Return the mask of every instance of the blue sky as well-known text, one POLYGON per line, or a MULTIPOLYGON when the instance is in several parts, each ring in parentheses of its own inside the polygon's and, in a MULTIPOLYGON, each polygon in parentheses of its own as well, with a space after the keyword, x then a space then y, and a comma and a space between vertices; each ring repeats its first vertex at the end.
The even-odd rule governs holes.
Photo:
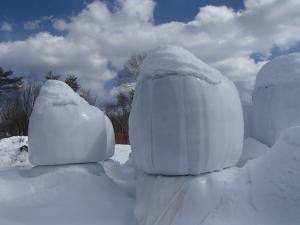
MULTIPOLYGON (((47 20, 40 24, 38 29, 24 29, 24 22, 39 20, 44 17, 50 17, 50 16, 62 18, 67 18, 78 13, 89 3, 93 2, 93 0, 53 0, 49 1, 43 0, 28 0, 24 1, 18 0, 1 0, 0 6, 0 21, 7 21, 14 27, 13 32, 3 31, 0 34, 0 41, 19 40, 27 37, 34 33, 42 31, 47 31, 56 34, 62 34, 51 27, 51 23, 47 20)), ((187 22, 192 20, 198 12, 199 8, 208 5, 217 5, 215 6, 225 5, 234 9, 235 10, 240 10, 244 8, 244 4, 242 0, 156 0, 156 6, 154 12, 154 20, 155 24, 160 24, 173 21, 187 22)), ((116 2, 112 0, 107 0, 106 3, 111 7, 116 2)))
POLYGON ((294 0, 149 0, 115 0, 111 1, 77 0, 0 0, 0 66, 13 69, 16 73, 33 77, 44 77, 46 72, 50 70, 62 75, 70 73, 77 75, 83 87, 97 90, 100 96, 105 98, 108 92, 106 86, 116 75, 116 71, 121 70, 126 62, 132 55, 139 54, 159 45, 166 44, 179 45, 189 50, 203 61, 218 69, 226 76, 234 80, 243 80, 254 79, 259 69, 269 60, 277 56, 300 51, 300 0, 294 0))

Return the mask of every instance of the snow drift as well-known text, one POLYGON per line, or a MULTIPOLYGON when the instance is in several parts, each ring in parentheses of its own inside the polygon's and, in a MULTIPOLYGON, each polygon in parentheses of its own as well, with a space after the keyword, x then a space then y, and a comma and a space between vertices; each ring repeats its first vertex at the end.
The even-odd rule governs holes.
POLYGON ((238 161, 242 151, 243 131, 243 118, 239 96, 234 84, 225 77, 217 70, 210 67, 201 61, 189 52, 181 48, 172 46, 163 46, 149 52, 142 66, 136 87, 132 109, 129 121, 130 141, 132 148, 134 161, 138 168, 147 173, 156 174, 176 175, 197 174, 217 170, 234 165, 238 161))
POLYGON ((135 211, 135 215, 139 225, 193 225, 197 224, 208 225, 222 225, 226 224, 235 225, 251 225, 255 224, 274 225, 283 225, 300 224, 300 127, 295 127, 289 129, 282 134, 274 146, 259 157, 247 162, 243 168, 233 167, 217 172, 204 174, 196 176, 156 176, 143 174, 139 174, 137 185, 137 195, 135 211))
POLYGON ((299 101, 300 91, 300 54, 298 53, 288 55, 279 57, 271 61, 262 67, 258 74, 255 86, 254 101, 254 118, 253 137, 270 146, 274 144, 275 141, 283 130, 291 126, 300 125, 300 105, 299 101))
POLYGON ((74 163, 96 162, 105 159, 105 155, 107 147, 107 140, 105 116, 103 112, 94 106, 90 106, 87 102, 71 89, 68 85, 61 81, 49 80, 45 84, 41 89, 40 94, 36 101, 30 120, 29 127, 29 158, 31 163, 37 165, 50 165, 74 163))

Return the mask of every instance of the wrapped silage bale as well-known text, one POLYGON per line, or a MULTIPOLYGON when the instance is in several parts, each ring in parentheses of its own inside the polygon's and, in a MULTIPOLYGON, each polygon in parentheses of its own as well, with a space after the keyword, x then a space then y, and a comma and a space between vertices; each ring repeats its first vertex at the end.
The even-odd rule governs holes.
POLYGON ((132 147, 133 159, 138 169, 151 174, 178 175, 198 174, 218 170, 235 165, 239 159, 242 151, 243 135, 243 118, 240 99, 235 85, 218 71, 204 63, 188 51, 179 47, 171 46, 162 46, 149 52, 143 63, 136 87, 129 123, 130 142, 132 147))
POLYGON ((254 122, 253 129, 253 136, 263 143, 269 146, 273 145, 282 131, 292 126, 300 125, 300 54, 298 53, 291 54, 279 57, 265 64, 258 73, 255 85, 254 100, 254 114, 253 118, 254 122))
POLYGON ((97 162, 105 159, 105 155, 107 150, 107 137, 105 117, 104 113, 96 107, 90 105, 67 85, 63 81, 49 80, 44 84, 36 101, 30 118, 29 127, 29 158, 31 163, 35 165, 54 165, 63 164, 82 163, 97 162))

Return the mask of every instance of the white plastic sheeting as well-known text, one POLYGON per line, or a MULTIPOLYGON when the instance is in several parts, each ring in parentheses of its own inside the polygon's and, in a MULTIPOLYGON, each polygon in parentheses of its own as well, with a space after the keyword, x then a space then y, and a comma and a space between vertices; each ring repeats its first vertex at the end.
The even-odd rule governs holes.
POLYGON ((300 90, 300 53, 279 57, 271 61, 262 67, 258 74, 255 87, 254 100, 254 117, 253 137, 270 146, 274 144, 275 140, 279 137, 281 131, 291 126, 300 125, 300 106, 299 102, 300 90))
POLYGON ((106 129, 107 137, 107 148, 105 156, 105 159, 111 158, 114 154, 115 150, 115 135, 113 126, 110 120, 106 115, 105 118, 106 129))
POLYGON ((197 174, 217 170, 234 165, 239 159, 242 151, 243 131, 243 119, 239 95, 233 83, 226 78, 218 71, 210 67, 182 48, 171 46, 163 46, 149 52, 142 66, 135 92, 132 110, 129 121, 130 141, 133 152, 133 159, 137 167, 146 173, 157 174, 176 175, 197 174))
POLYGON ((74 163, 96 162, 104 159, 106 151, 107 141, 105 119, 104 113, 96 107, 90 105, 76 93, 66 84, 60 81, 48 80, 41 89, 40 94, 36 101, 30 120, 29 127, 29 158, 31 163, 37 165, 50 165, 74 163))

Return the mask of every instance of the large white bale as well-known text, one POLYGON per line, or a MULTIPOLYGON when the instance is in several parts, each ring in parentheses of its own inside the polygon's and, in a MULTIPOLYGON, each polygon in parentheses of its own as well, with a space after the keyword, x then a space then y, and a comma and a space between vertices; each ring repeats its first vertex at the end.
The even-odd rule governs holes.
POLYGON ((109 118, 105 115, 105 121, 107 137, 107 147, 105 157, 105 159, 109 159, 110 158, 114 155, 115 149, 115 136, 114 129, 112 123, 109 118))
POLYGON ((68 85, 61 81, 49 80, 45 84, 41 89, 40 94, 36 101, 30 120, 29 127, 29 158, 32 164, 39 165, 52 165, 74 163, 96 162, 105 159, 107 143, 105 116, 103 112, 94 106, 91 106, 68 86, 68 85))
POLYGON ((133 150, 133 159, 137 167, 147 173, 156 174, 175 175, 198 174, 216 170, 235 165, 239 159, 242 151, 243 133, 243 119, 241 105, 238 93, 233 83, 216 70, 205 64, 189 52, 181 48, 172 46, 163 46, 149 52, 142 66, 136 87, 132 109, 130 114, 129 123, 130 142, 133 150))
POLYGON ((258 73, 255 87, 254 100, 254 117, 253 136, 265 144, 272 146, 277 138, 278 138, 281 131, 291 126, 300 125, 300 103, 299 99, 300 95, 300 53, 292 54, 280 57, 271 61, 265 65, 263 67, 258 73))

